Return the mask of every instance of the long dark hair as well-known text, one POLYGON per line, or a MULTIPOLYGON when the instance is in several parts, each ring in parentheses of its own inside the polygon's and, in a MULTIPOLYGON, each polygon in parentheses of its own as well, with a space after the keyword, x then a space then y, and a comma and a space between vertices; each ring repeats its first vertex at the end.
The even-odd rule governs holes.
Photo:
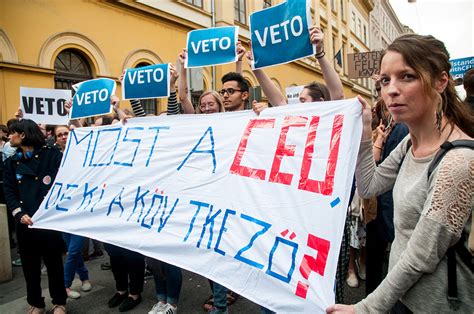
MULTIPOLYGON (((399 37, 393 41, 381 55, 380 64, 387 51, 394 51, 400 53, 403 57, 406 64, 412 68, 420 76, 423 83, 424 90, 426 94, 432 94, 434 91, 433 81, 441 76, 443 71, 449 74, 451 67, 449 60, 449 54, 443 42, 440 41, 430 35, 426 36, 414 34, 406 34, 399 37)), ((456 126, 471 137, 474 137, 474 112, 460 100, 455 90, 455 85, 451 75, 446 88, 442 93, 438 93, 441 99, 441 108, 443 115, 447 118, 448 122, 452 126, 456 126)))
POLYGON ((313 101, 321 101, 321 97, 324 101, 329 101, 331 100, 330 93, 328 89, 325 84, 320 83, 316 82, 312 82, 304 86, 305 89, 308 89, 308 93, 312 100, 313 101))
POLYGON ((12 123, 10 127, 9 126, 10 133, 16 132, 20 134, 24 134, 26 136, 22 139, 21 146, 31 146, 35 148, 39 148, 45 145, 45 141, 44 136, 41 130, 37 124, 33 121, 28 119, 23 119, 12 123))

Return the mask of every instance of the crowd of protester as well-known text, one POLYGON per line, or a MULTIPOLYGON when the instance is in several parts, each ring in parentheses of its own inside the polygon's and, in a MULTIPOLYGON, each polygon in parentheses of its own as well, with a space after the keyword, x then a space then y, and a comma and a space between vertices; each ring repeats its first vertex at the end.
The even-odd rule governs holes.
MULTIPOLYGON (((449 55, 443 43, 430 36, 404 35, 395 40, 382 55, 379 75, 376 79, 377 98, 373 106, 359 96, 363 120, 363 132, 356 169, 352 200, 349 207, 336 278, 336 303, 343 303, 343 289, 346 282, 349 287, 357 287, 360 280, 366 280, 366 298, 355 305, 336 304, 326 310, 332 313, 365 313, 386 312, 401 313, 458 311, 471 314, 474 309, 472 263, 468 266, 458 258, 455 262, 456 294, 448 296, 448 253, 471 228, 474 188, 474 151, 468 146, 450 150, 433 171, 427 172, 442 143, 463 140, 472 141, 474 124, 473 118, 474 70, 469 70, 463 78, 467 95, 465 102, 460 101, 454 90, 453 80, 449 75, 449 55), (389 252, 389 266, 385 258, 389 252)), ((40 285, 42 264, 46 269, 53 306, 52 313, 66 313, 66 298, 80 298, 80 292, 70 289, 76 273, 80 278, 82 292, 93 289, 85 261, 103 254, 104 247, 111 261, 102 265, 103 269, 111 269, 116 289, 108 303, 109 308, 118 307, 121 312, 129 311, 141 302, 146 268, 153 274, 157 301, 149 313, 177 314, 182 278, 181 268, 120 247, 77 235, 30 228, 33 216, 55 178, 70 129, 90 125, 85 121, 71 121, 70 125, 44 126, 23 118, 20 109, 15 118, 0 126, 4 194, 1 200, 11 212, 9 224, 12 247, 18 246, 19 258, 13 261, 14 265, 22 266, 25 277, 29 313, 45 313, 45 304, 40 285), (90 254, 90 242, 94 248, 90 254)), ((240 72, 242 59, 252 62, 252 55, 239 42, 237 48, 238 58, 236 71, 225 74, 221 80, 221 89, 204 91, 195 106, 191 103, 187 86, 185 63, 188 53, 184 49, 178 56, 178 68, 170 67, 170 93, 166 114, 207 114, 245 110, 249 97, 249 87, 240 72)), ((317 46, 316 55, 325 83, 313 82, 306 84, 299 97, 301 103, 344 99, 342 82, 324 52, 324 35, 318 27, 312 27, 310 31, 311 42, 317 46)), ((228 313, 228 308, 239 296, 217 282, 209 281, 212 294, 202 307, 210 313, 228 313)), ((249 104, 257 114, 268 107, 286 105, 287 101, 263 70, 253 70, 268 101, 249 104)), ((112 96, 114 114, 96 117, 91 125, 106 125, 145 115, 139 100, 130 100, 132 111, 120 109, 120 99, 112 96)), ((472 255, 474 251, 472 231, 465 240, 472 255)), ((69 101, 65 106, 68 111, 72 105, 69 101)), ((263 314, 272 312, 262 307, 263 314)))

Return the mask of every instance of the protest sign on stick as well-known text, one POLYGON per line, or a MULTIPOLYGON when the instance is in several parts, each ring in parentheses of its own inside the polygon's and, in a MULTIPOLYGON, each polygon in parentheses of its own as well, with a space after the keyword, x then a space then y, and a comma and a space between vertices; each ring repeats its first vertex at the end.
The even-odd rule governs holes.
POLYGON ((57 125, 66 125, 69 120, 68 114, 64 108, 64 103, 71 98, 71 90, 50 89, 38 88, 20 87, 20 101, 24 119, 31 119, 37 123, 57 125))
POLYGON ((356 99, 276 107, 265 110, 258 116, 249 111, 203 115, 164 116, 130 119, 128 123, 94 128, 77 128, 71 131, 58 174, 43 202, 33 218, 33 227, 51 229, 85 236, 130 249, 203 275, 276 312, 323 312, 327 306, 334 303, 334 280, 362 128, 360 103, 356 99))

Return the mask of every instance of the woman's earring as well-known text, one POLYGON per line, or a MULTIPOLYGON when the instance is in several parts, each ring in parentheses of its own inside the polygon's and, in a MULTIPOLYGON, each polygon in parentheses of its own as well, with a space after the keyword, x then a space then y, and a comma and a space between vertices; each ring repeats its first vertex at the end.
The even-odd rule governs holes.
POLYGON ((439 132, 441 133, 442 121, 443 115, 443 111, 444 95, 440 95, 440 101, 438 105, 438 107, 436 111, 436 125, 439 132))

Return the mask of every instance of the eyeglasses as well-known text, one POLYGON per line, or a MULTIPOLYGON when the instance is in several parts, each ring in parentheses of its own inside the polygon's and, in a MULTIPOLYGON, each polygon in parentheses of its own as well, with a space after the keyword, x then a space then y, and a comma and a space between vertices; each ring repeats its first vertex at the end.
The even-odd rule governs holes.
POLYGON ((232 95, 235 93, 233 92, 240 91, 240 92, 243 90, 231 88, 224 88, 219 91, 219 94, 222 96, 224 96, 227 91, 228 95, 232 95))
POLYGON ((199 107, 200 107, 201 110, 205 110, 206 106, 207 107, 211 108, 216 106, 216 103, 214 102, 210 102, 206 103, 201 103, 199 107))

